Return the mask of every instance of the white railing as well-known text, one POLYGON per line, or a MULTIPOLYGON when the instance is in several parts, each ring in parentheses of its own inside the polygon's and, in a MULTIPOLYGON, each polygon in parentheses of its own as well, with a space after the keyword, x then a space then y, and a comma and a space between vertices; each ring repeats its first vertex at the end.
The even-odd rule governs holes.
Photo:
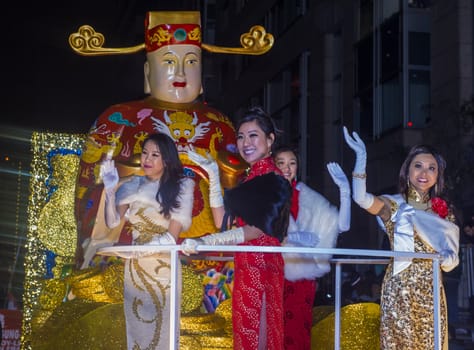
MULTIPOLYGON (((433 261, 433 281, 434 317, 434 332, 435 346, 434 350, 441 350, 441 344, 439 316, 440 280, 440 268, 439 263, 441 256, 437 254, 402 252, 382 250, 347 249, 336 248, 332 249, 318 248, 289 247, 259 246, 217 246, 199 245, 195 249, 200 252, 252 252, 275 253, 307 253, 346 256, 359 256, 363 258, 331 259, 331 263, 335 263, 335 331, 334 338, 335 350, 340 350, 340 319, 341 297, 341 266, 344 264, 376 264, 387 263, 386 259, 374 259, 365 257, 394 257, 404 259, 411 259, 415 258, 424 259, 429 259, 433 261)), ((137 245, 133 246, 117 246, 101 248, 98 253, 104 255, 112 255, 121 256, 129 258, 134 256, 138 257, 144 254, 166 251, 170 251, 171 266, 170 330, 170 339, 176 339, 170 345, 170 350, 175 350, 179 349, 179 339, 180 325, 179 321, 180 311, 180 307, 177 302, 177 284, 172 282, 178 279, 178 272, 177 265, 179 257, 178 252, 182 250, 180 245, 158 246, 141 246, 137 245)))

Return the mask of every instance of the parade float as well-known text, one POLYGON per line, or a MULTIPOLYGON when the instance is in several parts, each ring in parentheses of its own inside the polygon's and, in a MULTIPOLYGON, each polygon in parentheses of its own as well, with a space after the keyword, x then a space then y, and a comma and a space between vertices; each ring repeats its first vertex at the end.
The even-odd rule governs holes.
MULTIPOLYGON (((152 90, 146 99, 118 104, 107 108, 97 119, 86 134, 34 132, 32 136, 32 157, 28 225, 24 308, 21 343, 24 349, 78 348, 115 349, 126 347, 123 307, 123 263, 120 258, 97 255, 97 250, 104 247, 130 244, 130 239, 126 225, 110 231, 105 225, 103 217, 103 186, 99 174, 100 163, 107 154, 112 155, 121 177, 141 173, 139 160, 143 140, 151 133, 165 133, 175 140, 186 175, 195 181, 192 226, 180 238, 197 237, 218 231, 214 225, 209 205, 207 173, 187 158, 187 150, 214 157, 219 164, 223 188, 232 188, 246 168, 235 147, 235 131, 229 118, 197 99, 202 91, 201 77, 193 76, 199 87, 189 96, 178 95, 156 99, 152 90)), ((214 253, 190 259, 183 258, 180 329, 180 349, 232 348, 230 299, 232 294, 233 266, 231 256, 214 253)), ((215 46, 202 43, 201 34, 200 13, 195 11, 163 12, 148 12, 145 19, 145 43, 129 48, 104 48, 105 37, 86 24, 69 37, 70 46, 77 53, 84 56, 131 54, 143 51, 171 50, 178 45, 188 45, 216 53, 260 55, 268 51, 273 45, 273 37, 260 26, 255 26, 240 37, 241 47, 232 48, 215 46)))
MULTIPOLYGON (((192 225, 180 238, 194 238, 218 231, 213 222, 208 195, 208 178, 206 172, 188 159, 186 151, 191 149, 203 155, 212 155, 219 164, 223 188, 230 188, 236 185, 246 166, 238 154, 235 144, 235 131, 229 117, 199 101, 199 88, 194 96, 183 98, 158 100, 152 97, 139 101, 127 102, 108 107, 97 119, 86 134, 74 134, 47 132, 33 132, 31 141, 32 157, 28 222, 25 288, 21 342, 22 349, 126 349, 125 320, 123 310, 123 261, 118 257, 106 257, 96 254, 102 247, 130 244, 126 225, 113 230, 107 229, 101 214, 103 185, 99 176, 100 163, 107 154, 112 155, 121 177, 140 173, 139 157, 143 141, 149 133, 164 132, 174 139, 187 176, 195 181, 192 225)), ((231 255, 210 253, 193 257, 180 257, 183 262, 179 349, 232 349, 231 299, 234 268, 231 255)), ((145 19, 145 44, 124 48, 105 48, 105 37, 87 24, 69 36, 70 47, 78 54, 86 56, 133 54, 152 48, 167 48, 176 45, 192 45, 213 53, 260 55, 271 49, 274 38, 260 26, 254 26, 240 37, 241 47, 222 47, 205 44, 201 41, 200 13, 194 11, 150 12, 145 19)), ((342 334, 342 349, 377 349, 379 305, 366 304, 345 307, 343 311, 342 334)), ((313 349, 325 349, 333 347, 334 308, 321 306, 314 309, 313 349)))

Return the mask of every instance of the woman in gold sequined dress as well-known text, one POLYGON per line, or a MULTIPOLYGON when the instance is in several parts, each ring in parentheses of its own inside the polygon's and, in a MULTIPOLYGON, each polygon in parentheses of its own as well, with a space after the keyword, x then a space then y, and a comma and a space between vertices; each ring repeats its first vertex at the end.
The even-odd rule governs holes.
MULTIPOLYGON (((101 164, 101 174, 104 184, 106 198, 105 203, 105 216, 107 227, 113 228, 121 224, 122 218, 126 219, 133 245, 175 245, 180 232, 187 229, 191 224, 194 181, 184 177, 183 168, 174 142, 166 134, 152 134, 144 141, 141 156, 141 167, 145 176, 136 175, 119 182, 118 174, 113 160, 107 159, 101 164)), ((165 252, 143 257, 126 259, 124 278, 124 309, 126 324, 128 349, 169 349, 170 341, 170 254, 165 252)))
MULTIPOLYGON (((454 217, 445 200, 440 197, 444 188, 444 174, 446 163, 442 156, 430 146, 420 145, 412 148, 401 167, 399 177, 399 194, 375 196, 366 192, 366 146, 355 131, 350 135, 344 127, 345 142, 356 152, 356 161, 353 173, 353 199, 361 207, 370 213, 377 216, 377 221, 387 234, 393 250, 420 253, 439 253, 441 257, 440 266, 443 271, 450 271, 458 265, 459 229, 454 223, 454 217)), ((433 279, 432 261, 428 259, 399 260, 394 258, 387 268, 382 286, 381 307, 381 322, 380 333, 381 349, 405 349, 430 350, 435 349, 434 328, 433 279)), ((447 306, 443 287, 440 280, 440 335, 439 344, 441 349, 448 349, 447 306)))

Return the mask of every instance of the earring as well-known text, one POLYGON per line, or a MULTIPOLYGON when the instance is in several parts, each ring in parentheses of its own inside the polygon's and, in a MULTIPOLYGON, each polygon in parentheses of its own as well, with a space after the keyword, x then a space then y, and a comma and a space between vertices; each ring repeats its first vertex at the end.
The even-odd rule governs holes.
POLYGON ((436 182, 434 189, 435 195, 439 194, 438 193, 438 186, 436 182))

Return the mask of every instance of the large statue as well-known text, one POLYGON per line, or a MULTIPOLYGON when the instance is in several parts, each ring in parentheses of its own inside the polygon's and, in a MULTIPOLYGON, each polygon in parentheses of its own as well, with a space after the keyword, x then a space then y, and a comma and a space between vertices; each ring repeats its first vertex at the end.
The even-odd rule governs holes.
MULTIPOLYGON (((257 25, 241 37, 242 48, 224 48, 207 45, 201 42, 200 12, 149 12, 145 21, 145 43, 131 48, 113 49, 103 47, 104 37, 89 26, 83 26, 68 39, 72 48, 81 55, 96 55, 130 53, 146 50, 145 87, 150 96, 143 100, 123 103, 109 107, 98 118, 87 135, 39 134, 32 139, 34 153, 32 165, 31 198, 29 205, 28 256, 25 266, 26 272, 22 340, 25 349, 105 349, 126 347, 123 301, 123 260, 111 257, 106 260, 95 254, 98 248, 116 243, 126 244, 130 241, 129 230, 122 224, 111 230, 107 229, 103 215, 103 187, 99 172, 102 160, 107 157, 113 158, 121 177, 140 173, 140 154, 147 135, 154 133, 165 133, 174 140, 187 176, 194 180, 193 224, 181 237, 196 237, 216 231, 210 208, 208 178, 206 171, 188 160, 186 150, 192 150, 204 156, 210 155, 218 160, 223 187, 232 187, 246 166, 234 149, 234 129, 227 116, 197 100, 201 92, 201 48, 217 53, 262 54, 271 48, 274 39, 257 25), (75 253, 78 270, 71 269, 75 253), (77 183, 69 179, 77 173, 77 183), (53 215, 56 209, 61 215, 53 215), (76 238, 76 224, 79 234, 76 238), (76 239, 79 249, 75 249, 76 239)), ((219 344, 219 348, 232 348, 229 299, 233 277, 233 267, 220 261, 212 265, 206 260, 198 260, 182 269, 183 292, 181 296, 180 348, 197 350, 219 344), (202 303, 208 313, 199 313, 202 303), (205 276, 198 275, 196 268, 205 272, 205 276)))
POLYGON ((148 134, 158 132, 168 134, 175 142, 188 175, 196 181, 193 212, 193 223, 190 229, 183 233, 182 237, 196 237, 216 231, 209 206, 207 173, 187 159, 186 150, 192 150, 203 155, 209 154, 218 160, 225 187, 232 187, 246 166, 236 151, 234 129, 229 119, 220 112, 199 101, 198 97, 202 91, 201 78, 201 51, 202 47, 214 52, 257 54, 265 53, 272 46, 273 38, 258 26, 252 28, 250 32, 241 37, 243 48, 221 48, 201 43, 200 12, 188 11, 184 12, 148 12, 145 22, 145 44, 125 49, 102 49, 103 36, 86 25, 70 37, 70 44, 79 53, 85 55, 117 54, 135 52, 145 48, 147 60, 145 64, 145 91, 151 95, 144 100, 122 103, 110 107, 103 112, 92 126, 82 154, 76 192, 76 214, 79 232, 78 243, 78 265, 84 268, 94 264, 94 256, 98 248, 118 242, 125 244, 130 242, 127 226, 109 231, 104 224, 101 196, 103 187, 99 177, 99 165, 106 154, 110 154, 118 165, 120 176, 139 173, 139 158, 143 141, 148 134))

